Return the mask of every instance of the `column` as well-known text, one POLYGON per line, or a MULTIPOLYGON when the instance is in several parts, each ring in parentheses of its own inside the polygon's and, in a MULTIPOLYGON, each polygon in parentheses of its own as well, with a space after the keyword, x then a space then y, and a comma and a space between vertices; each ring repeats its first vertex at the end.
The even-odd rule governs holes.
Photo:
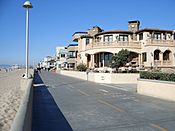
POLYGON ((160 56, 159 54, 160 58, 160 65, 163 65, 163 52, 160 52, 160 56))
POLYGON ((141 67, 141 54, 139 54, 139 67, 141 67))
POLYGON ((99 55, 99 69, 101 67, 100 56, 100 52, 99 55))
POLYGON ((105 62, 104 59, 104 51, 103 53, 103 69, 104 67, 105 62))
POLYGON ((94 54, 92 54, 92 68, 94 68, 94 64, 95 60, 94 62, 95 58, 94 60, 94 54))
POLYGON ((91 68, 94 68, 94 54, 91 54, 91 68))
POLYGON ((140 63, 141 67, 143 63, 143 57, 141 53, 140 55, 140 63))

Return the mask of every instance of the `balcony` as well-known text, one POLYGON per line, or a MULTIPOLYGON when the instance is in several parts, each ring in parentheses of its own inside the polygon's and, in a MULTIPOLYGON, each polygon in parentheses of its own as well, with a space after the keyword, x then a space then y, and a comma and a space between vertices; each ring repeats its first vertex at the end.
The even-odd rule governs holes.
POLYGON ((172 61, 168 60, 163 60, 163 64, 160 60, 154 60, 154 65, 157 66, 172 66, 172 61))
POLYGON ((72 36, 72 40, 77 42, 79 38, 83 35, 87 35, 87 32, 75 32, 72 36))
POLYGON ((147 42, 144 44, 149 45, 157 45, 155 46, 159 45, 158 46, 164 45, 162 46, 175 46, 175 40, 157 40, 153 39, 149 39, 145 41, 147 42))
POLYGON ((168 60, 164 60, 163 63, 163 65, 172 65, 172 61, 168 60))
POLYGON ((161 61, 159 60, 154 60, 154 65, 156 66, 160 66, 161 65, 161 61))
POLYGON ((68 63, 76 63, 77 58, 73 57, 69 57, 67 60, 68 63))
POLYGON ((100 48, 104 48, 108 47, 109 49, 109 47, 114 48, 130 48, 141 49, 141 45, 140 42, 130 42, 126 41, 128 42, 97 42, 86 45, 86 49, 100 48))

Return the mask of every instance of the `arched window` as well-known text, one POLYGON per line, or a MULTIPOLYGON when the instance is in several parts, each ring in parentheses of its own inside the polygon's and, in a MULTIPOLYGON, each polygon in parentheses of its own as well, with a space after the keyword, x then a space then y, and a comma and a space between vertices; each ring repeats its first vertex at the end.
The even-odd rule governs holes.
POLYGON ((160 52, 160 50, 155 50, 154 53, 154 60, 160 60, 159 56, 160 52))
POLYGON ((163 60, 170 60, 170 56, 171 52, 170 50, 166 50, 163 54, 163 60))

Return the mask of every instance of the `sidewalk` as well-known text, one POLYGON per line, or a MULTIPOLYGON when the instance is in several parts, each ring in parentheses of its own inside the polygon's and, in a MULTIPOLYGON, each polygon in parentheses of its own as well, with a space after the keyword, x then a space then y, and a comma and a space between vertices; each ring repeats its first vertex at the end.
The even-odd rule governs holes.
POLYGON ((44 84, 42 80, 38 74, 35 75, 33 94, 33 105, 32 124, 32 131, 72 131, 72 129, 57 105, 56 104, 52 96, 45 85, 44 84))

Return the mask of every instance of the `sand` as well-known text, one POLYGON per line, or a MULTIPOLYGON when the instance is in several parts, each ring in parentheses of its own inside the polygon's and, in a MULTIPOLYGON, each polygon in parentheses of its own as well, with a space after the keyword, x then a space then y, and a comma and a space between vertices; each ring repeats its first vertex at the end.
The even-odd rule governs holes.
POLYGON ((0 73, 0 131, 9 131, 16 114, 19 108, 20 103, 24 92, 20 90, 20 79, 22 78, 22 74, 24 74, 25 70, 15 70, 6 72, 5 70, 1 70, 0 73))

